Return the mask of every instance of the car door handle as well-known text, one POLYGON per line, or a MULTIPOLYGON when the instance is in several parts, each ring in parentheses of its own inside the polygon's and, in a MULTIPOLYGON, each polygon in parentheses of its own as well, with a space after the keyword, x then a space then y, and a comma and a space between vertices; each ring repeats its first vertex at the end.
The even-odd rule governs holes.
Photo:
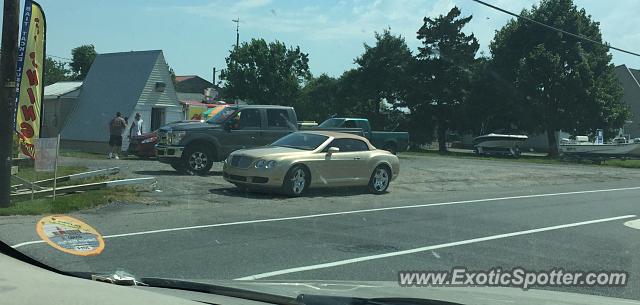
POLYGON ((359 160, 362 158, 358 157, 354 157, 354 160, 359 160))

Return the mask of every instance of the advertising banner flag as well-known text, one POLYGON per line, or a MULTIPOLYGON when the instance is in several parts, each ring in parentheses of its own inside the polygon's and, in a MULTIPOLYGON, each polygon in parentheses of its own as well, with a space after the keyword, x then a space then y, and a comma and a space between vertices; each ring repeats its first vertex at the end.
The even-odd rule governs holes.
POLYGON ((21 32, 18 50, 16 77, 16 99, 15 128, 18 135, 19 149, 21 153, 34 159, 35 155, 34 145, 36 139, 40 137, 40 133, 43 111, 42 107, 44 86, 43 82, 45 50, 45 40, 46 24, 44 14, 39 4, 30 0, 25 0, 25 4, 21 28, 21 32))

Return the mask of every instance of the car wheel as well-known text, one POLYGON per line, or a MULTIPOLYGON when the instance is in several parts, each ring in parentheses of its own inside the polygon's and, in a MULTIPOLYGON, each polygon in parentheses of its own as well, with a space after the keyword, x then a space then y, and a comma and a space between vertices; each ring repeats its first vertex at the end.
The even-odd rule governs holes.
POLYGON ((309 185, 311 176, 308 170, 304 166, 300 165, 295 165, 286 173, 283 185, 283 190, 287 195, 292 196, 302 196, 307 189, 309 185))
POLYGON ((395 144, 393 143, 386 143, 383 149, 384 150, 388 151, 395 155, 397 154, 397 149, 395 144))
POLYGON ((208 173, 211 168, 213 164, 213 154, 210 149, 204 146, 200 145, 190 146, 184 151, 183 156, 184 162, 186 166, 186 170, 199 175, 203 175, 208 173))
POLYGON ((388 167, 383 165, 379 165, 381 166, 376 167, 372 174, 369 184, 369 188, 372 193, 376 194, 380 194, 385 193, 389 185, 391 178, 391 173, 388 167))

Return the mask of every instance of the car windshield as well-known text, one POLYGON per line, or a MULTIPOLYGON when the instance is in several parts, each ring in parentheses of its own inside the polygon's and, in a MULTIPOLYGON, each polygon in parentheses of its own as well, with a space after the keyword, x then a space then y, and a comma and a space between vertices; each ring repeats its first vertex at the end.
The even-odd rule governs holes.
POLYGON ((321 123, 318 127, 331 128, 338 127, 342 125, 344 121, 344 119, 340 119, 335 118, 331 119, 328 119, 321 123))
POLYGON ((286 147, 304 150, 315 150, 329 138, 323 135, 314 134, 308 133, 293 133, 279 139, 270 145, 273 146, 286 147))
POLYGON ((237 108, 231 107, 225 107, 225 108, 218 112, 213 116, 209 119, 208 118, 207 123, 214 124, 221 124, 230 116, 237 111, 237 108))
MULTIPOLYGON (((640 304, 640 0, 101 0, 4 0, 0 64, 0 241, 43 264, 63 271, 95 274, 120 270, 142 278, 154 277, 253 287, 278 294, 305 288, 304 293, 368 296, 370 289, 376 297, 458 296, 447 300, 502 304, 565 303, 616 304, 592 296, 611 297, 640 304)), ((9 273, 0 290, 16 293, 9 273)), ((100 292, 71 286, 59 293, 100 292)))

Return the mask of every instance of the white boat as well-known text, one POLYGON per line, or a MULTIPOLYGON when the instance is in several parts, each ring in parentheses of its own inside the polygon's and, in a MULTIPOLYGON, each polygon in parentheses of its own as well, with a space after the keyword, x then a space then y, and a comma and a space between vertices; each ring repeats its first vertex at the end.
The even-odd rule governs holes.
POLYGON ((578 136, 575 140, 563 139, 559 145, 559 149, 562 154, 571 157, 576 157, 589 159, 592 158, 621 158, 640 157, 640 139, 629 140, 625 138, 616 138, 610 143, 603 143, 601 144, 589 142, 587 136, 578 136))
POLYGON ((479 136, 473 139, 474 150, 479 154, 508 154, 516 157, 520 155, 520 150, 519 146, 527 140, 529 136, 523 135, 511 135, 490 133, 490 134, 479 136))

